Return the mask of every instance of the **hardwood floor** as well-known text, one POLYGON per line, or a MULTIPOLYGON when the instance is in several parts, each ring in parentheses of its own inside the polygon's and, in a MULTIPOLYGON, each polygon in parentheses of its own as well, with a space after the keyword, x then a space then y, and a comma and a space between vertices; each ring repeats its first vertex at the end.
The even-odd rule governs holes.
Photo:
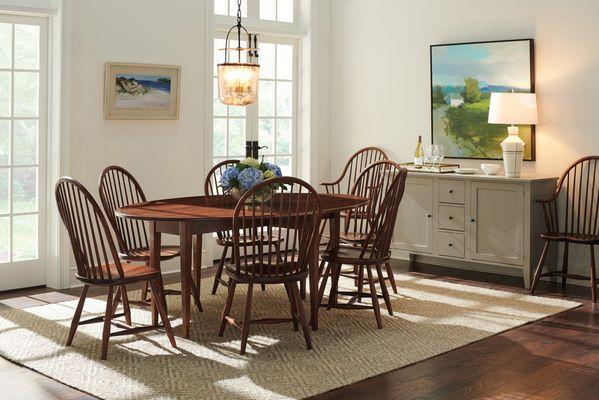
MULTIPOLYGON (((599 399, 599 306, 591 303, 589 289, 569 285, 568 298, 584 303, 582 307, 494 336, 427 360, 314 397, 315 400, 350 399, 423 399, 498 399, 507 400, 534 399, 599 399)), ((94 399, 92 397, 0 358, 0 399, 65 399, 94 399)), ((520 279, 425 265, 414 265, 410 273, 426 276, 430 278, 524 293, 520 279)), ((79 290, 56 291, 44 288, 0 293, 0 307, 12 307, 23 308, 38 304, 63 301, 78 294, 79 290)), ((544 283, 536 294, 563 297, 557 284, 544 283)), ((410 268, 407 263, 393 262, 393 270, 405 272, 410 268)), ((166 283, 174 282, 176 277, 166 277, 166 283)), ((210 278, 210 272, 203 277, 210 278)))

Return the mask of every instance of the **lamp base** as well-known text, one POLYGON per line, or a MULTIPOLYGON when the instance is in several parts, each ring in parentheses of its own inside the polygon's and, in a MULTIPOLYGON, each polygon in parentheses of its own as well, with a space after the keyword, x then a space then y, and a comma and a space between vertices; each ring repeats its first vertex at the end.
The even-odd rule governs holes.
POLYGON ((505 176, 509 178, 519 178, 521 173, 521 169, 523 158, 523 152, 525 143, 518 135, 518 127, 513 125, 508 128, 508 136, 501 144, 503 155, 505 176))

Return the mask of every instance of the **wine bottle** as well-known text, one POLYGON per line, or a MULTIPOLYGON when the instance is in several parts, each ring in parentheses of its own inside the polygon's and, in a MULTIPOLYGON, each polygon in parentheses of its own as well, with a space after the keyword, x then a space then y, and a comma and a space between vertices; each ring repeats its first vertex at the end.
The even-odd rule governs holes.
POLYGON ((414 165, 417 166, 423 166, 424 159, 424 155, 422 146, 421 135, 419 135, 417 145, 414 154, 414 165))

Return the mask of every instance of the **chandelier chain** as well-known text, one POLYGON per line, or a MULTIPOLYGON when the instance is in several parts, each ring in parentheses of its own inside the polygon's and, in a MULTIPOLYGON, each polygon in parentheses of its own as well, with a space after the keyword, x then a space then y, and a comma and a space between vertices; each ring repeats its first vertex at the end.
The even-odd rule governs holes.
POLYGON ((241 25, 241 0, 238 0, 237 3, 238 7, 237 16, 237 24, 240 25, 241 25))

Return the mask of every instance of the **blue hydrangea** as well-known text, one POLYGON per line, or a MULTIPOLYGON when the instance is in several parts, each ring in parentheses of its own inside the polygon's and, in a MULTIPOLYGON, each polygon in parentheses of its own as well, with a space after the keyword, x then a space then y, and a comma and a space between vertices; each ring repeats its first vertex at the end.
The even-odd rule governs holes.
POLYGON ((234 166, 233 166, 224 171, 220 178, 220 184, 225 190, 229 190, 230 189, 234 186, 234 182, 233 181, 237 179, 239 173, 238 169, 234 166))
POLYGON ((264 163, 264 164, 266 168, 274 173, 276 177, 280 177, 282 176, 282 172, 279 166, 276 165, 271 163, 265 162, 264 163))
POLYGON ((250 167, 246 168, 239 172, 237 179, 239 183, 239 188, 241 192, 245 192, 255 185, 263 181, 263 172, 255 168, 250 167))

